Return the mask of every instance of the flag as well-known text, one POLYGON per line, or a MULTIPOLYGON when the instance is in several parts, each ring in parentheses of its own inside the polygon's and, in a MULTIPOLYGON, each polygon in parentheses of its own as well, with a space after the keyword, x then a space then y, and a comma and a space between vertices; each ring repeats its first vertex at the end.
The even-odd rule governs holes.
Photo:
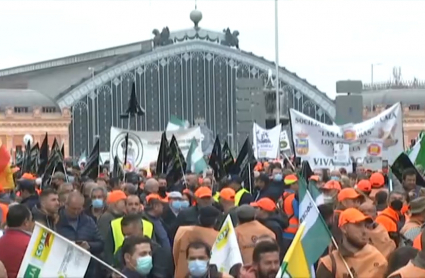
POLYGON ((30 155, 30 161, 31 159, 30 166, 30 173, 37 174, 38 172, 39 165, 40 161, 40 153, 39 144, 37 143, 31 148, 30 155))
POLYGON ((48 134, 46 133, 45 137, 41 145, 39 152, 39 165, 37 173, 37 174, 40 178, 45 171, 49 158, 48 139, 48 134))
POLYGON ((55 137, 51 148, 51 153, 55 151, 59 151, 60 153, 60 149, 56 138, 55 137))
POLYGON ((171 155, 170 156, 170 160, 167 167, 167 180, 174 184, 177 181, 182 177, 186 168, 186 162, 182 153, 178 145, 178 143, 174 135, 173 134, 169 147, 171 155))
POLYGON ((129 99, 128 106, 124 114, 121 114, 120 117, 122 119, 126 119, 130 120, 130 117, 135 116, 142 116, 145 114, 145 110, 141 107, 137 99, 136 92, 136 86, 135 82, 133 82, 131 90, 130 98, 129 99))
POLYGON ((304 272, 298 272, 292 273, 287 271, 289 277, 313 277, 314 273, 311 267, 316 263, 331 242, 331 234, 317 207, 316 200, 319 201, 321 195, 315 186, 310 188, 311 192, 307 189, 307 185, 304 179, 299 178, 299 206, 300 224, 305 226, 301 235, 301 243, 305 258, 307 269, 310 273, 310 275, 304 276, 299 276, 300 273, 306 273, 305 267, 298 270, 304 272))
POLYGON ((252 183, 253 177, 253 170, 257 162, 254 156, 253 152, 252 147, 249 141, 249 138, 247 138, 244 143, 240 151, 235 164, 234 169, 232 172, 242 178, 244 182, 244 187, 248 189, 254 188, 252 183))
POLYGON ((157 160, 156 171, 156 175, 166 174, 169 161, 170 161, 170 157, 169 145, 168 141, 166 137, 166 133, 164 132, 163 131, 161 138, 160 147, 157 160))
POLYGON ((186 165, 186 170, 190 170, 192 172, 197 174, 201 173, 207 168, 207 164, 205 160, 204 159, 202 151, 200 145, 199 147, 196 138, 192 138, 189 149, 187 155, 186 161, 187 167, 186 165))
POLYGON ((309 179, 314 173, 311 168, 307 160, 302 162, 301 172, 301 176, 308 184, 309 179))
POLYGON ((224 170, 224 172, 226 175, 230 174, 235 163, 234 158, 232 154, 228 144, 226 140, 225 142, 222 149, 222 162, 224 170))
POLYGON ((420 164, 424 169, 425 167, 425 144, 424 131, 421 131, 416 142, 412 148, 406 152, 406 153, 411 161, 415 166, 420 164))
POLYGON ((65 157, 65 148, 64 144, 62 144, 61 151, 62 157, 66 158, 65 157))
POLYGON ((99 172, 99 151, 100 153, 99 144, 99 139, 97 139, 88 159, 83 171, 82 170, 81 176, 86 176, 94 180, 98 178, 99 172))
POLYGON ((1 145, 0 148, 0 185, 3 189, 4 190, 13 189, 15 186, 13 175, 10 165, 11 156, 7 149, 5 145, 1 145))
POLYGON ((77 163, 78 163, 78 165, 80 168, 82 164, 86 164, 87 162, 87 157, 86 150, 84 150, 82 154, 80 156, 77 163))
POLYGON ((129 137, 129 133, 127 133, 125 137, 125 141, 124 139, 125 145, 125 151, 123 164, 125 168, 127 166, 128 154, 128 149, 129 137))
POLYGON ((304 249, 302 243, 302 236, 306 227, 305 222, 300 225, 296 234, 289 248, 286 253, 277 277, 302 278, 307 278, 311 277, 310 270, 311 268, 307 261, 304 249))
POLYGON ((120 164, 118 156, 117 155, 114 157, 113 170, 111 174, 111 177, 114 178, 118 178, 119 180, 123 180, 124 176, 124 172, 120 164))
POLYGON ((403 179, 402 174, 405 169, 411 168, 415 170, 416 172, 416 184, 425 187, 425 182, 421 175, 414 166, 412 162, 409 158, 405 153, 401 153, 393 163, 391 167, 392 172, 396 178, 400 181, 404 180, 403 179))
POLYGON ((21 168, 21 175, 25 173, 30 173, 31 171, 31 144, 30 140, 28 140, 26 145, 24 154, 23 155, 23 160, 21 168))
POLYGON ((181 129, 187 129, 189 126, 188 122, 180 119, 173 115, 172 114, 166 128, 166 131, 173 131, 181 129))
POLYGON ((217 134, 213 147, 212 152, 211 152, 209 160, 208 165, 213 169, 215 178, 219 182, 226 174, 224 170, 222 159, 222 151, 220 141, 218 136, 217 134))
POLYGON ((211 255, 210 264, 216 265, 220 272, 229 273, 232 267, 238 264, 243 264, 242 258, 235 231, 230 215, 227 215, 226 219, 221 228, 214 244, 211 250, 211 255))
POLYGON ((21 263, 17 277, 30 277, 34 278, 51 277, 84 277, 91 259, 90 253, 46 227, 36 222, 27 248, 21 263))

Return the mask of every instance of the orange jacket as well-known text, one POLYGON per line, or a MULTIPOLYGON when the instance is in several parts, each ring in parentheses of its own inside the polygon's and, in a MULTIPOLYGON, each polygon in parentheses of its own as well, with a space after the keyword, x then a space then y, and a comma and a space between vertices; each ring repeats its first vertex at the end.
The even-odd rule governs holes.
POLYGON ((291 193, 285 192, 283 195, 283 209, 284 213, 288 216, 289 222, 289 226, 284 231, 284 237, 289 237, 292 239, 295 235, 298 229, 299 224, 299 220, 297 216, 295 215, 295 211, 293 206, 293 202, 295 198, 295 193, 291 193))
POLYGON ((398 212, 391 208, 392 207, 388 207, 382 211, 377 217, 375 221, 377 223, 381 225, 389 232, 398 232, 398 223, 400 219, 399 216, 398 212))

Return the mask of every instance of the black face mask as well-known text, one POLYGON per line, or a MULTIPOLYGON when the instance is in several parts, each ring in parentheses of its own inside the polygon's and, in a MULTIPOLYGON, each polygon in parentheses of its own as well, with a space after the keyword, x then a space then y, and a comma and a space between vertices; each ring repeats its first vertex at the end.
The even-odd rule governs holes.
POLYGON ((392 207, 395 211, 399 211, 401 210, 403 206, 403 202, 402 201, 397 199, 398 200, 394 200, 390 203, 391 209, 392 207))

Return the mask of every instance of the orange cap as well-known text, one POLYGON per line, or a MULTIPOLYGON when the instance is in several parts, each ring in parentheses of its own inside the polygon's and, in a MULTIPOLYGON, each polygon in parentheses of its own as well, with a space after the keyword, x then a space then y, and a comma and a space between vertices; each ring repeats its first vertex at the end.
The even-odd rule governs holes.
POLYGON ((341 185, 338 181, 334 180, 329 180, 322 188, 322 189, 326 189, 330 190, 335 189, 339 191, 341 191, 341 185))
POLYGON ((360 191, 365 192, 370 192, 372 188, 371 184, 369 180, 361 180, 357 183, 357 187, 360 191))
POLYGON ((340 202, 347 199, 355 199, 361 197, 361 196, 355 189, 351 188, 343 188, 338 194, 338 201, 340 202))
POLYGON ((107 197, 107 203, 110 204, 115 203, 122 200, 126 200, 127 198, 126 194, 121 190, 115 190, 111 192, 110 192, 107 197))
POLYGON ((146 199, 147 203, 148 202, 152 199, 156 199, 161 200, 161 198, 158 194, 152 193, 148 195, 147 195, 145 199, 146 199))
POLYGON ((198 198, 212 197, 212 192, 210 188, 208 187, 203 186, 201 187, 200 187, 196 190, 195 195, 198 198))
POLYGON ((314 175, 310 176, 309 180, 313 180, 314 181, 319 182, 320 178, 318 175, 314 175))
POLYGON ((288 185, 292 184, 298 181, 298 179, 296 175, 292 174, 288 175, 284 178, 284 182, 287 186, 288 185))
POLYGON ((371 217, 367 216, 357 209, 353 208, 349 208, 340 213, 338 226, 341 227, 346 224, 348 223, 352 223, 354 224, 359 223, 363 221, 369 220, 372 221, 371 217))
POLYGON ((21 177, 21 179, 33 180, 37 179, 30 173, 24 173, 21 177))
POLYGON ((385 182, 385 178, 384 177, 381 173, 377 172, 371 175, 369 180, 371 184, 372 188, 380 188, 380 187, 384 186, 385 182))
POLYGON ((276 204, 272 199, 265 197, 266 198, 262 198, 256 202, 254 202, 250 203, 251 206, 260 208, 261 209, 270 212, 272 212, 276 210, 276 204))
POLYGON ((219 198, 229 201, 234 201, 235 199, 235 191, 231 188, 223 188, 220 192, 219 196, 221 197, 219 198))

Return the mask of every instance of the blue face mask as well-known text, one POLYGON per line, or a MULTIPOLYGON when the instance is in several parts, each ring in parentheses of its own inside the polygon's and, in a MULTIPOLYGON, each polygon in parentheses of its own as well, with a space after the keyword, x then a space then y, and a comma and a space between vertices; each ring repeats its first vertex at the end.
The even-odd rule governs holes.
POLYGON ((93 208, 102 208, 104 207, 104 203, 102 199, 94 199, 93 201, 92 199, 92 204, 93 208))
POLYGON ((282 181, 282 177, 283 179, 282 174, 275 174, 273 180, 276 181, 282 181))
POLYGON ((189 201, 185 200, 183 200, 184 201, 181 201, 180 205, 182 210, 183 209, 190 207, 189 206, 189 201))
POLYGON ((336 176, 331 176, 330 180, 331 178, 331 180, 340 181, 340 177, 336 176))
POLYGON ((137 260, 136 270, 139 274, 144 275, 149 274, 152 268, 152 257, 148 255, 149 256, 139 257, 137 260))
POLYGON ((176 210, 180 210, 181 208, 181 201, 177 200, 176 200, 172 202, 171 205, 172 209, 176 210))
POLYGON ((208 261, 200 260, 192 260, 188 262, 188 267, 190 275, 196 277, 201 277, 207 273, 208 269, 208 261))

